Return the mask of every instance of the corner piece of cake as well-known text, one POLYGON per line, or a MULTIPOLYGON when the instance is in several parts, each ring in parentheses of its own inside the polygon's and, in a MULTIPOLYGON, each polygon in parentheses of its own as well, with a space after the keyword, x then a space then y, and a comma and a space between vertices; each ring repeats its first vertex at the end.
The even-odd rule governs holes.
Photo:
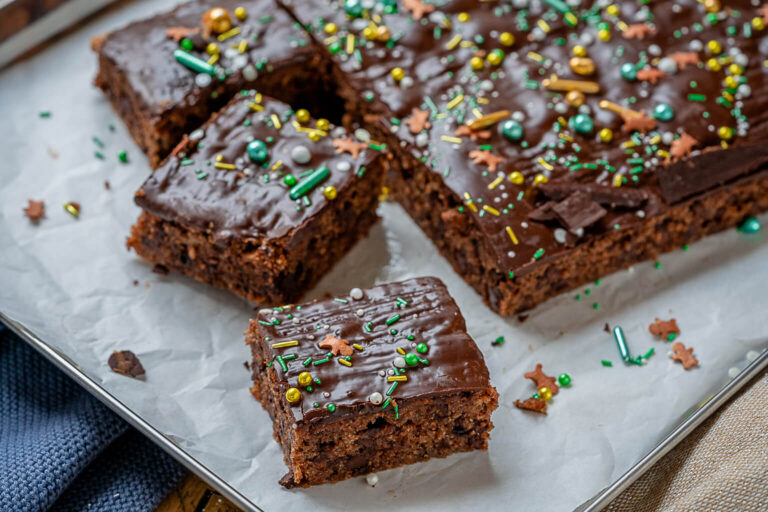
POLYGON ((308 113, 251 91, 244 91, 205 125, 184 138, 165 163, 146 180, 134 198, 143 211, 126 244, 145 259, 206 283, 229 290, 246 299, 268 304, 295 302, 363 236, 377 219, 376 208, 387 157, 382 146, 348 137, 343 129, 332 126, 326 119, 312 120, 308 113))
POLYGON ((253 393, 274 420, 274 436, 281 445, 289 471, 279 482, 289 488, 316 485, 457 453, 486 448, 492 424, 490 417, 498 404, 498 394, 491 384, 482 353, 466 331, 465 320, 442 282, 438 278, 426 277, 377 286, 366 290, 352 289, 349 294, 298 306, 261 310, 246 332, 246 341, 252 349, 253 393))

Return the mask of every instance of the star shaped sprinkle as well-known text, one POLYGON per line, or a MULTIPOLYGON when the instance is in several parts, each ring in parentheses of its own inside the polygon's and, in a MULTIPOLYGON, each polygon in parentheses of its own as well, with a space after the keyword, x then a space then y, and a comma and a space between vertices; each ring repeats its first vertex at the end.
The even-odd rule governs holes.
POLYGON ((343 356, 348 356, 353 354, 354 350, 349 344, 348 340, 337 338, 330 334, 327 334, 323 340, 318 343, 318 347, 331 350, 334 356, 341 354, 343 356))

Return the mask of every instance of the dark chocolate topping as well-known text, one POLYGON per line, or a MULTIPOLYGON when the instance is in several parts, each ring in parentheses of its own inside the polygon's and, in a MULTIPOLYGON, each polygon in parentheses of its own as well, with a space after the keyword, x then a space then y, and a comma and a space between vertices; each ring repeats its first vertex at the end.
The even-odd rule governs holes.
POLYGON ((200 141, 188 144, 191 148, 187 153, 178 150, 150 176, 136 195, 137 204, 151 213, 184 226, 210 232, 216 238, 242 237, 255 238, 272 238, 281 237, 301 227, 306 220, 324 209, 333 207, 333 201, 324 197, 324 187, 332 186, 340 194, 357 179, 366 179, 364 167, 377 157, 378 151, 365 148, 356 159, 346 153, 338 154, 333 144, 333 135, 346 139, 343 129, 331 127, 316 142, 309 139, 308 132, 297 131, 316 127, 316 122, 310 121, 296 128, 296 116, 290 106, 264 97, 257 106, 260 110, 254 110, 254 95, 250 93, 234 100, 206 126, 200 141), (329 175, 303 197, 294 201, 289 195, 290 188, 284 181, 284 175, 290 174, 299 182, 309 173, 322 167, 328 167, 329 175), (261 164, 254 163, 247 154, 246 147, 255 138, 265 143, 269 157, 261 164), (305 148, 310 159, 304 164, 296 163, 291 154, 300 146, 305 148), (282 128, 276 128, 273 116, 277 117, 282 128), (235 169, 217 168, 222 165, 233 165, 235 169))
MULTIPOLYGON (((267 371, 274 371, 280 384, 280 400, 286 401, 285 393, 290 388, 299 388, 302 400, 290 406, 296 421, 311 420, 332 421, 345 415, 371 410, 381 410, 388 397, 400 404, 415 398, 435 396, 446 393, 487 389, 490 385, 488 372, 481 353, 466 331, 464 320, 442 282, 435 278, 417 278, 402 282, 382 285, 366 290, 362 299, 356 300, 349 295, 258 315, 258 326, 265 352, 272 361, 267 371), (313 363, 325 359, 328 349, 317 346, 328 334, 360 346, 363 350, 353 349, 349 367, 339 363, 340 354, 319 365, 313 363), (387 380, 396 369, 395 359, 411 358, 397 352, 399 347, 407 354, 414 354, 428 363, 406 364, 402 374, 408 381, 398 383, 391 395, 386 395, 393 383, 387 380), (322 382, 310 392, 298 383, 299 374, 306 371, 322 382), (277 356, 286 357, 295 354, 295 358, 285 361, 287 371, 273 358, 277 356), (299 345, 273 349, 274 344, 297 340, 299 345), (373 393, 380 393, 383 402, 375 405, 368 400, 373 393), (426 353, 417 352, 416 346, 421 343, 429 345, 426 353), (307 366, 303 364, 309 357, 313 360, 307 366)), ((395 413, 392 401, 386 406, 395 413)))

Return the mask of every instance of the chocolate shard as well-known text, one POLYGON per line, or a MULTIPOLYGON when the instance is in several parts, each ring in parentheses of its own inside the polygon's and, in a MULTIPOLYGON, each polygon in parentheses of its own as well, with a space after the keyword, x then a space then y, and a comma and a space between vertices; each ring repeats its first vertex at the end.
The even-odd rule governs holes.
POLYGON ((556 219, 557 216, 552 208, 556 205, 556 201, 548 201, 528 213, 528 218, 533 221, 544 222, 556 219))
POLYGON ((589 194, 578 190, 551 208, 565 227, 572 232, 588 227, 592 225, 606 215, 607 211, 596 202, 592 200, 589 194))
POLYGON ((648 193, 646 190, 623 187, 609 187, 594 183, 556 182, 550 182, 540 186, 541 192, 549 198, 558 201, 564 199, 576 191, 581 191, 589 194, 592 200, 602 205, 613 207, 638 208, 642 206, 648 199, 648 193))
POLYGON ((141 363, 135 354, 130 351, 114 351, 110 356, 108 360, 108 364, 113 371, 122 375, 135 378, 144 375, 145 371, 141 363))
POLYGON ((668 203, 672 204, 725 183, 742 176, 752 173, 768 164, 768 145, 762 144, 741 148, 737 151, 727 151, 723 150, 702 152, 700 155, 661 167, 657 171, 659 185, 663 199, 668 203))

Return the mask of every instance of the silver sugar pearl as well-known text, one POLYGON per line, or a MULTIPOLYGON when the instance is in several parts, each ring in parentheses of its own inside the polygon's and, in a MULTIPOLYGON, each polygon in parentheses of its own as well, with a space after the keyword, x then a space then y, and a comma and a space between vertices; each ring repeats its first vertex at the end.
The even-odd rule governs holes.
POLYGON ((311 154, 309 150, 306 146, 300 145, 296 145, 291 150, 291 157, 293 161, 299 164, 306 164, 310 162, 311 158, 311 154))

